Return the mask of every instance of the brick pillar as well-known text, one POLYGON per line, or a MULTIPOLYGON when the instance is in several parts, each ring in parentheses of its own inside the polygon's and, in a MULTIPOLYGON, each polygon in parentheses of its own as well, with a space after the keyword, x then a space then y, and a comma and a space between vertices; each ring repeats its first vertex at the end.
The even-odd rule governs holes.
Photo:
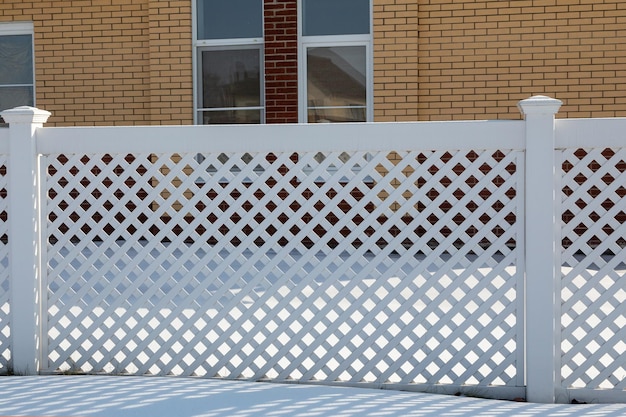
POLYGON ((265 66, 265 91, 266 123, 298 123, 298 85, 297 74, 298 70, 297 63, 298 52, 297 33, 297 0, 264 0, 265 66))

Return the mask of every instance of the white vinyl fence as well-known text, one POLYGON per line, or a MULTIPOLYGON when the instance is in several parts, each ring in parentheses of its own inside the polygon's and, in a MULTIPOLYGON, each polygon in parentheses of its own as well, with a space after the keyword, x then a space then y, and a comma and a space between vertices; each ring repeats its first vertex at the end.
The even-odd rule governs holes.
POLYGON ((577 400, 624 401, 626 384, 625 304, 626 120, 553 120, 561 102, 541 96, 519 102, 525 121, 300 125, 76 128, 44 128, 48 113, 27 107, 3 112, 11 128, 0 130, 0 243, 0 368, 19 373, 81 372, 144 375, 181 375, 235 379, 351 385, 480 395, 546 402, 577 400))

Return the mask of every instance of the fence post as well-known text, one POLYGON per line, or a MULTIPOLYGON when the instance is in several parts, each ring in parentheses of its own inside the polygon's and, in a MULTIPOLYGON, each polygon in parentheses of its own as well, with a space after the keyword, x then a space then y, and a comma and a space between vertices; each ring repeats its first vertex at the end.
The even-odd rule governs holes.
POLYGON ((40 174, 35 141, 37 128, 42 127, 50 115, 47 111, 25 106, 3 111, 0 116, 9 124, 9 133, 10 137, 8 171, 9 181, 8 188, 9 210, 8 216, 9 226, 9 258, 11 299, 10 303, 12 348, 11 357, 14 373, 24 375, 36 374, 39 370, 41 327, 40 306, 42 294, 40 289, 42 274, 40 260, 42 248, 40 216, 41 204, 39 190, 40 174))
POLYGON ((548 403, 555 403, 555 393, 560 364, 558 340, 556 332, 561 328, 557 326, 558 310, 557 240, 554 227, 557 223, 555 178, 555 127, 554 118, 563 102, 546 96, 534 96, 518 103, 518 107, 525 117, 526 140, 525 187, 525 261, 526 283, 525 305, 526 311, 526 374, 527 400, 531 402, 548 403))

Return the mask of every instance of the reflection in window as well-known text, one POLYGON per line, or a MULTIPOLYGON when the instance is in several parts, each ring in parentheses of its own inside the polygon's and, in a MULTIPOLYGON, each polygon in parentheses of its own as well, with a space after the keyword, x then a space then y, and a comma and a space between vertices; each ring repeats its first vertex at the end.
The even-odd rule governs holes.
POLYGON ((197 57, 196 97, 197 122, 204 124, 239 124, 262 123, 264 119, 264 110, 262 50, 263 46, 263 0, 196 0, 196 30, 195 37, 197 57))
POLYGON ((0 37, 0 111, 23 105, 34 106, 34 101, 33 52, 32 45, 32 35, 6 35, 0 37))
POLYGON ((366 92, 367 88, 366 63, 366 46, 343 46, 339 47, 309 47, 306 52, 307 66, 307 116, 308 122, 351 122, 366 121, 366 92))
POLYGON ((201 90, 199 107, 202 114, 202 123, 207 124, 260 123, 262 119, 262 92, 260 64, 261 57, 260 48, 248 49, 201 50, 201 90))
POLYGON ((301 16, 302 22, 301 50, 303 78, 300 83, 300 121, 312 123, 347 122, 361 122, 370 120, 372 116, 371 99, 373 92, 370 63, 372 39, 371 22, 371 0, 302 0, 301 16))

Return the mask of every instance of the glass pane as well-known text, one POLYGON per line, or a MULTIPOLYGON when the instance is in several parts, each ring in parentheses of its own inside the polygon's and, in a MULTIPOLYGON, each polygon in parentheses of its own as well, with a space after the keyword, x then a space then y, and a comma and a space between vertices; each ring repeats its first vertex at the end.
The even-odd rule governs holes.
POLYGON ((197 23, 198 39, 218 39, 241 38, 255 38, 263 36, 263 5, 262 0, 198 0, 197 5, 197 13, 198 19, 197 23))
POLYGON ((20 106, 34 106, 33 93, 33 87, 23 86, 25 87, 0 87, 0 111, 20 106))
POLYGON ((306 36, 329 35, 366 34, 370 34, 370 9, 369 0, 303 0, 303 34, 306 36))
MULTIPOLYGON (((351 108, 331 111, 325 110, 319 119, 327 119, 331 114, 339 114, 328 120, 333 121, 344 118, 348 121, 354 121, 354 116, 350 116, 355 108, 366 108, 366 87, 367 83, 366 68, 366 46, 343 46, 341 47, 316 47, 307 49, 307 106, 309 110, 309 121, 311 121, 311 113, 316 109, 331 107, 349 107, 351 108)), ((361 120, 361 116, 356 117, 361 120)))
POLYGON ((308 108, 308 123, 326 123, 349 122, 366 122, 366 107, 351 107, 349 108, 308 108))
POLYGON ((32 44, 32 39, 31 35, 10 35, 8 36, 0 36, 0 85, 13 84, 33 84, 33 67, 32 44))
POLYGON ((202 51, 202 90, 200 108, 249 107, 257 107, 261 105, 260 51, 259 49, 245 49, 241 50, 228 50, 202 51))
POLYGON ((257 124, 261 123, 261 110, 227 110, 223 111, 207 111, 202 113, 202 124, 257 124))

